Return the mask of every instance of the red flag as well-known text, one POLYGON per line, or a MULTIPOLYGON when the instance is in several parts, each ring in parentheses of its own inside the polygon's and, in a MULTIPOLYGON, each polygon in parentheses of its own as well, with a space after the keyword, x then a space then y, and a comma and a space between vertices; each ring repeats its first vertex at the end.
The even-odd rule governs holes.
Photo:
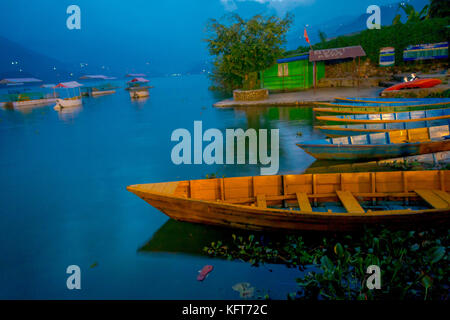
POLYGON ((306 28, 305 26, 304 32, 304 36, 306 41, 310 44, 309 38, 306 30, 306 28))

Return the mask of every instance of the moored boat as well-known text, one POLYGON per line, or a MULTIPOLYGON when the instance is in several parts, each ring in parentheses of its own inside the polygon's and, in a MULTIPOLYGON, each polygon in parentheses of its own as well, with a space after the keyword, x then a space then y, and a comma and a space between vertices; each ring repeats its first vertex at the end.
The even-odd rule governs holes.
POLYGON ((422 79, 417 79, 412 81, 408 81, 397 84, 383 90, 383 92, 390 91, 409 89, 420 88, 429 88, 433 87, 442 83, 443 82, 439 79, 433 78, 426 78, 422 79))
POLYGON ((363 135, 325 139, 309 141, 302 143, 296 145, 317 159, 338 160, 360 160, 383 159, 408 156, 446 151, 450 150, 450 139, 445 138, 450 135, 450 133, 448 125, 434 127, 400 130, 363 135))
POLYGON ((450 98, 398 98, 374 97, 370 98, 350 97, 346 98, 340 97, 335 97, 334 100, 338 103, 364 103, 387 104, 398 104, 396 103, 405 104, 405 103, 414 104, 424 102, 434 103, 445 102, 450 102, 450 98))
POLYGON ((411 129, 416 128, 437 126, 450 124, 449 119, 441 119, 439 120, 424 121, 412 122, 388 123, 372 124, 353 124, 335 125, 331 125, 315 126, 316 129, 318 129, 328 137, 332 137, 351 136, 374 133, 381 132, 387 132, 397 130, 411 129))
POLYGON ((448 222, 450 209, 450 171, 429 171, 380 172, 286 175, 225 178, 131 185, 127 189, 170 217, 176 220, 254 230, 293 230, 346 231, 359 229, 364 225, 386 225, 400 227, 429 223, 439 224, 448 222))
POLYGON ((388 113, 366 114, 343 115, 325 116, 317 116, 316 119, 327 124, 366 124, 393 123, 416 122, 420 122, 444 119, 450 119, 450 109, 432 109, 430 110, 419 110, 407 112, 388 113))

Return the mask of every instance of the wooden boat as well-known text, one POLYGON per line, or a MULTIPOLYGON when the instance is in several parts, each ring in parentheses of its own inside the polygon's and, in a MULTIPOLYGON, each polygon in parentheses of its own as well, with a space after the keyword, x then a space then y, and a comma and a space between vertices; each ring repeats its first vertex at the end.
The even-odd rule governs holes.
POLYGON ((435 127, 400 130, 363 135, 316 140, 298 144, 297 145, 310 155, 317 159, 338 160, 360 160, 383 159, 445 151, 450 150, 450 140, 445 137, 450 135, 449 125, 435 127))
POLYGON ((387 91, 391 91, 407 89, 422 88, 429 88, 433 87, 442 83, 443 82, 439 79, 434 78, 431 78, 427 79, 418 79, 411 81, 403 82, 392 86, 383 90, 383 92, 387 91))
POLYGON ((332 137, 351 136, 367 134, 381 132, 387 132, 397 130, 401 130, 425 127, 430 127, 435 126, 446 125, 450 124, 449 119, 442 119, 438 120, 425 121, 411 122, 390 123, 368 124, 355 124, 333 125, 315 126, 316 129, 318 129, 328 137, 332 137))
POLYGON ((389 113, 398 112, 402 112, 424 110, 428 110, 441 108, 446 107, 450 107, 450 103, 445 105, 408 105, 384 106, 362 107, 328 107, 312 108, 316 115, 341 115, 364 114, 389 113))
POLYGON ((359 229, 364 225, 378 225, 382 224, 399 227, 405 227, 428 223, 440 224, 448 222, 450 210, 450 171, 429 171, 342 173, 241 177, 197 180, 131 185, 126 189, 175 220, 253 230, 293 230, 346 231, 359 229))
POLYGON ((389 113, 344 115, 326 116, 317 116, 316 119, 328 124, 351 124, 392 123, 415 122, 419 122, 443 119, 450 119, 450 109, 433 109, 431 110, 419 110, 408 112, 389 113))
POLYGON ((397 103, 403 104, 407 103, 412 104, 417 104, 422 102, 435 103, 442 102, 446 102, 450 103, 450 98, 388 98, 378 97, 368 98, 348 97, 350 98, 335 97, 334 100, 338 103, 363 103, 386 104, 399 104, 397 103))
POLYGON ((354 161, 343 163, 330 165, 330 161, 317 161, 305 170, 305 173, 324 173, 347 172, 366 172, 385 171, 390 169, 395 170, 396 167, 402 165, 404 166, 416 164, 420 164, 422 169, 429 168, 435 168, 438 166, 446 166, 450 164, 450 150, 441 152, 411 156, 395 158, 366 162, 352 162, 354 161))
POLYGON ((396 112, 401 111, 410 111, 417 110, 434 109, 441 108, 450 107, 450 100, 446 99, 442 99, 438 100, 430 101, 427 100, 415 102, 391 103, 392 104, 386 103, 381 104, 379 103, 364 102, 346 103, 340 103, 318 102, 314 104, 328 108, 334 108, 367 111, 383 110, 396 112))

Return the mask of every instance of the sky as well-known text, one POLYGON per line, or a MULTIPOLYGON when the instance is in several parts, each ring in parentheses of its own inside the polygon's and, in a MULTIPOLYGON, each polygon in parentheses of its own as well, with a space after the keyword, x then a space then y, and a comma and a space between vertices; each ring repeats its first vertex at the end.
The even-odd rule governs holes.
MULTIPOLYGON (((382 5, 399 2, 396 0, 350 0, 346 1, 326 0, 148 0, 130 0, 124 1, 98 0, 3 0, 0 3, 0 36, 16 42, 27 48, 64 62, 104 65, 116 70, 120 68, 130 72, 140 72, 147 68, 169 73, 184 72, 208 59, 205 41, 205 26, 209 18, 218 19, 231 12, 235 12, 247 18, 257 14, 275 14, 282 17, 288 10, 296 15, 292 33, 299 33, 300 40, 304 25, 319 25, 326 22, 339 21, 347 17, 363 15, 370 4, 382 5), (77 4, 81 10, 81 30, 69 30, 66 26, 66 21, 69 16, 66 12, 67 6, 77 4)), ((298 39, 295 35, 289 39, 298 39)))

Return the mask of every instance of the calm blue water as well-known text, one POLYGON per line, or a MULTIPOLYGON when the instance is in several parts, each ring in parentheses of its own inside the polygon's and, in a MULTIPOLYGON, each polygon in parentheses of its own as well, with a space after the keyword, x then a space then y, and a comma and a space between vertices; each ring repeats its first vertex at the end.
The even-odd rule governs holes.
POLYGON ((2 185, 0 196, 0 298, 57 299, 237 299, 240 295, 230 287, 239 282, 248 282, 263 293, 269 293, 272 298, 285 299, 286 293, 295 291, 295 278, 301 275, 299 271, 276 265, 256 268, 244 263, 209 258, 200 253, 204 245, 216 240, 222 234, 211 227, 185 224, 171 221, 164 215, 125 189, 130 184, 184 179, 203 178, 209 173, 230 176, 259 175, 258 165, 189 165, 176 166, 171 162, 170 153, 175 143, 170 141, 171 132, 179 127, 193 131, 193 120, 203 120, 203 129, 217 128, 223 131, 227 128, 280 128, 280 173, 300 173, 315 161, 294 144, 299 141, 323 137, 312 129, 312 112, 310 108, 285 108, 215 109, 211 105, 219 99, 208 90, 209 82, 203 75, 189 77, 152 79, 151 97, 144 101, 132 102, 123 87, 115 95, 84 99, 83 107, 71 113, 58 113, 50 106, 35 108, 26 112, 0 110, 0 180, 2 185), (67 290, 66 285, 66 267, 73 264, 79 265, 82 273, 81 290, 67 290), (203 283, 196 280, 197 272, 206 264, 211 264, 216 268, 203 283))

